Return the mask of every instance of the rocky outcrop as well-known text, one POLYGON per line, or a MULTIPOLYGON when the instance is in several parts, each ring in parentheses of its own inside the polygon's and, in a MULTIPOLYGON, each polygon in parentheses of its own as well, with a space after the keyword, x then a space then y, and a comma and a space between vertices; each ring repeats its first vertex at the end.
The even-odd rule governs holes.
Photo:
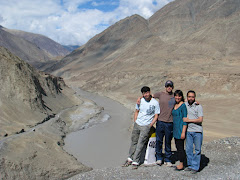
POLYGON ((0 71, 1 73, 0 84, 2 88, 0 90, 0 94, 3 95, 6 99, 13 100, 17 99, 17 100, 21 101, 28 106, 33 110, 44 112, 48 112, 47 106, 43 100, 43 96, 50 96, 54 97, 56 94, 61 93, 62 88, 66 85, 65 84, 61 77, 55 77, 51 75, 40 72, 35 69, 28 64, 12 54, 6 49, 0 46, 0 71))
POLYGON ((53 117, 61 110, 67 107, 72 107, 76 103, 74 99, 72 94, 66 94, 69 88, 65 84, 62 78, 53 76, 37 70, 16 56, 11 53, 6 49, 0 46, 0 107, 1 105, 0 112, 1 119, 0 124, 0 135, 3 136, 6 134, 10 135, 19 132, 23 129, 26 130, 53 117))
MULTIPOLYGON (((0 47, 0 135, 0 179, 63 179, 79 173, 91 170, 91 168, 87 167, 80 163, 72 156, 67 153, 63 150, 64 141, 63 140, 67 133, 71 131, 72 120, 69 114, 81 111, 82 108, 96 108, 95 104, 90 102, 86 103, 88 107, 82 107, 83 101, 79 97, 75 96, 73 91, 66 86, 62 78, 57 77, 41 72, 40 72, 4 48, 0 47)), ((82 126, 88 119, 82 118, 73 123, 78 127, 82 126)))

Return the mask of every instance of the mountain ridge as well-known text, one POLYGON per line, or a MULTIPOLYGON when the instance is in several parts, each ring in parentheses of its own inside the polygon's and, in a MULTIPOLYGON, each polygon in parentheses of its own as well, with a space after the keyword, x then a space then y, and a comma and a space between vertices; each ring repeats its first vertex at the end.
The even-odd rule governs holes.
POLYGON ((61 56, 65 56, 71 52, 69 51, 60 44, 45 36, 44 35, 27 32, 19 30, 10 29, 4 28, 4 30, 16 36, 24 39, 35 44, 41 49, 45 51, 51 58, 61 56))
POLYGON ((0 46, 2 46, 6 48, 19 57, 29 63, 35 67, 40 69, 44 65, 49 63, 53 63, 58 60, 70 53, 71 52, 58 43, 45 36, 28 32, 18 30, 8 29, 2 26, 0 28, 0 46))

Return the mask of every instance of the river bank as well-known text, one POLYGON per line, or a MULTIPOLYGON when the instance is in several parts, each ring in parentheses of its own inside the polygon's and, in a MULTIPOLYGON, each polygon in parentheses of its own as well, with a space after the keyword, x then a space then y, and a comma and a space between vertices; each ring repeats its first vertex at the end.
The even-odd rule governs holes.
POLYGON ((84 165, 76 160, 77 159, 62 149, 64 142, 63 140, 67 133, 71 132, 75 129, 70 127, 74 124, 74 127, 82 127, 88 120, 88 119, 94 116, 102 110, 91 101, 75 95, 71 89, 65 90, 62 92, 69 97, 72 97, 72 103, 68 104, 56 113, 55 117, 36 125, 34 127, 26 129, 20 133, 11 135, 0 140, 0 179, 12 180, 17 179, 65 179, 79 173, 91 170, 91 168, 84 165), (79 121, 74 121, 74 116, 78 116, 84 109, 88 109, 87 113, 79 121))

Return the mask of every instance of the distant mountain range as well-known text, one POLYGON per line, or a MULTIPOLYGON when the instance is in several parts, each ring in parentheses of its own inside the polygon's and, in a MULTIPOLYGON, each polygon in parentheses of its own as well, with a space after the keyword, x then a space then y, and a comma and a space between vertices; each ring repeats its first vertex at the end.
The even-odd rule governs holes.
POLYGON ((49 72, 53 72, 56 75, 61 76, 89 91, 101 92, 108 96, 112 93, 129 93, 136 94, 142 85, 149 85, 155 90, 159 90, 159 85, 163 85, 167 79, 171 79, 176 82, 176 87, 186 90, 191 89, 197 89, 203 93, 227 93, 238 92, 240 85, 239 75, 240 63, 240 0, 178 0, 170 3, 158 11, 151 17, 147 20, 138 15, 134 15, 126 18, 116 23, 91 39, 84 45, 74 51, 52 66, 45 69, 49 72), (217 91, 214 85, 218 85, 217 91))
POLYGON ((42 63, 46 63, 52 60, 58 60, 62 58, 79 46, 64 46, 56 42, 45 36, 38 34, 31 33, 18 30, 8 29, 1 26, 0 27, 0 46, 2 46, 8 49, 14 54, 18 56, 22 59, 36 67, 38 67, 42 65, 42 63))
POLYGON ((71 52, 76 49, 80 47, 81 46, 75 45, 63 45, 64 48, 71 52))

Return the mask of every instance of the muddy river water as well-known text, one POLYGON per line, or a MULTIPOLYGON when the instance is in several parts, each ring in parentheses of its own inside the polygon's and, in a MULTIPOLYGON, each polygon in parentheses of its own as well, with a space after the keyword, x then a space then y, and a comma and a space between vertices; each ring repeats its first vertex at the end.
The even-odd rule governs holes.
POLYGON ((128 130, 131 125, 133 121, 132 111, 128 109, 121 104, 106 97, 103 97, 96 94, 86 92, 79 89, 74 89, 78 95, 82 96, 95 102, 98 106, 105 107, 100 117, 104 119, 98 121, 102 123, 95 123, 95 125, 86 128, 69 134, 66 136, 64 149, 78 159, 78 161, 90 167, 95 168, 114 167, 119 166, 125 161, 127 157, 130 144, 130 138, 131 132, 128 130))

